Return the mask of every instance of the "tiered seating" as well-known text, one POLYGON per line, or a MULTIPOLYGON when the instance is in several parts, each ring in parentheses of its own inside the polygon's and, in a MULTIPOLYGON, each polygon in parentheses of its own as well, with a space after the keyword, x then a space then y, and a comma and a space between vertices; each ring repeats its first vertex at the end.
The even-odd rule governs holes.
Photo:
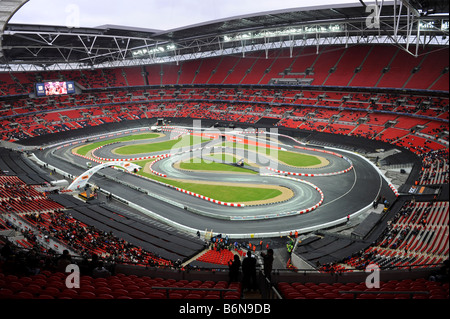
POLYGON ((226 249, 221 249, 220 251, 214 250, 209 250, 204 253, 204 254, 197 258, 197 261, 201 261, 203 262, 221 265, 228 265, 230 261, 232 261, 234 257, 235 253, 242 257, 244 256, 244 252, 240 250, 233 251, 226 249))
POLYGON ((134 67, 132 68, 124 68, 123 71, 125 72, 126 78, 127 81, 129 86, 134 86, 145 85, 144 79, 142 73, 142 69, 138 67, 134 67))
MULTIPOLYGON (((422 265, 430 265, 442 263, 446 259, 448 259, 449 245, 448 238, 449 202, 420 202, 414 203, 408 202, 404 204, 401 210, 390 223, 384 232, 372 246, 368 248, 362 253, 338 263, 340 271, 349 271, 348 266, 352 269, 364 269, 368 264, 373 263, 385 268, 406 266, 416 268, 422 265)), ((325 271, 329 270, 329 265, 322 268, 325 271)))
POLYGON ((360 72, 356 73, 352 80, 348 85, 352 86, 369 87, 375 87, 382 74, 383 68, 387 67, 389 63, 393 56, 399 49, 392 46, 372 46, 363 64, 362 64, 360 72))
MULTIPOLYGON (((295 91, 261 90, 245 89, 238 91, 231 89, 218 90, 213 88, 201 89, 181 89, 180 93, 174 89, 160 90, 155 89, 147 90, 148 96, 143 96, 144 90, 135 91, 127 95, 126 91, 112 92, 112 96, 103 92, 78 95, 74 103, 69 103, 67 99, 58 97, 57 105, 63 108, 55 108, 55 112, 49 112, 32 116, 27 115, 32 109, 22 100, 9 115, 24 114, 14 118, 14 122, 3 120, 2 139, 7 140, 25 139, 29 137, 65 130, 98 125, 110 122, 153 117, 192 116, 204 119, 207 113, 213 119, 255 123, 264 113, 266 117, 282 118, 293 108, 285 107, 259 105, 254 102, 297 103, 312 105, 334 106, 337 110, 311 107, 304 107, 294 110, 289 117, 282 121, 294 125, 290 120, 307 119, 319 122, 298 123, 294 126, 301 129, 316 130, 339 134, 361 136, 395 143, 419 154, 444 148, 441 144, 429 139, 415 135, 416 129, 425 134, 439 137, 446 129, 445 123, 413 118, 408 116, 416 110, 409 107, 410 104, 420 105, 430 100, 432 107, 427 108, 428 115, 439 116, 449 113, 443 111, 448 104, 448 100, 423 97, 396 96, 377 94, 377 104, 369 104, 370 94, 361 93, 355 94, 303 91, 301 99, 295 91), (350 96, 351 100, 345 102, 345 107, 384 109, 395 108, 402 113, 394 115, 363 111, 339 111, 343 96, 350 96), (208 100, 248 101, 248 104, 216 104, 215 110, 209 113, 202 112, 212 105, 208 100), (206 100, 201 105, 197 102, 188 104, 181 110, 177 110, 178 103, 173 99, 197 99, 206 100), (393 126, 385 130, 386 121, 392 121, 393 126), (77 107, 84 105, 83 109, 69 109, 72 104, 77 107), (403 97, 401 106, 396 106, 396 100, 403 97), (126 106, 119 107, 115 102, 127 102, 126 106), (365 124, 357 125, 359 120, 368 120, 365 124), (100 109, 95 106, 100 103, 105 104, 100 109), (156 100, 165 102, 159 105, 155 105, 156 100), (46 122, 35 123, 38 119, 42 119, 46 122), (325 123, 333 117, 332 123, 325 123), (214 111, 220 109, 220 114, 214 111), (195 105, 196 111, 191 110, 195 105)), ((35 110, 48 110, 47 98, 33 100, 35 110)))
POLYGON ((322 283, 317 284, 310 282, 303 283, 299 282, 282 282, 278 283, 277 287, 284 299, 412 299, 449 299, 448 283, 443 283, 420 278, 413 280, 408 279, 402 280, 395 280, 385 281, 380 283, 380 288, 368 288, 364 282, 358 283, 332 283, 334 284, 322 283), (426 292, 426 294, 419 293, 417 294, 405 294, 399 292, 426 292), (356 294, 350 293, 342 293, 348 291, 360 291, 356 294))
POLYGON ((446 76, 442 77, 442 82, 438 82, 433 87, 433 83, 440 78, 441 74, 445 67, 448 67, 448 52, 445 48, 437 51, 428 53, 425 57, 420 66, 420 70, 414 74, 405 86, 405 88, 415 89, 422 88, 420 89, 448 90, 448 76, 447 76, 445 85, 445 77, 446 76))
POLYGON ((409 131, 406 131, 401 129, 393 128, 392 127, 386 129, 381 132, 376 137, 377 140, 381 140, 389 143, 393 143, 399 139, 409 134, 409 131))
POLYGON ((429 153, 424 155, 422 159, 422 168, 419 179, 415 184, 423 185, 448 184, 449 180, 449 157, 448 148, 442 151, 429 153))
POLYGON ((46 211, 50 211, 58 209, 63 209, 64 207, 47 198, 44 194, 38 192, 32 187, 26 184, 16 176, 0 176, 0 213, 6 213, 12 211, 19 213, 25 213, 46 211))
POLYGON ((112 233, 106 233, 84 223, 61 211, 55 211, 48 213, 41 213, 37 216, 30 214, 24 216, 31 224, 42 230, 44 229, 52 233, 54 237, 60 240, 81 254, 89 256, 94 254, 122 262, 131 262, 144 265, 153 264, 161 266, 171 266, 171 262, 162 258, 160 258, 140 248, 114 236, 112 233))
MULTIPOLYGON (((389 67, 390 67, 389 71, 383 75, 377 86, 382 87, 402 88, 407 82, 412 73, 413 68, 419 65, 423 57, 416 57, 405 52, 400 49, 396 54, 394 59, 390 63, 389 67)), ((423 52, 419 52, 420 55, 423 52)))
POLYGON ((365 46, 361 47, 359 46, 346 48, 343 56, 339 62, 335 71, 331 74, 329 76, 324 85, 331 86, 347 86, 354 74, 354 70, 361 65, 370 48, 369 46, 365 46))
POLYGON ((66 288, 65 282, 67 274, 60 272, 52 272, 44 269, 40 274, 22 277, 0 273, 0 299, 240 299, 241 293, 241 283, 216 282, 212 281, 164 279, 160 277, 154 277, 118 274, 103 278, 95 278, 89 275, 81 275, 80 280, 80 288, 66 288), (160 289, 162 288, 173 288, 171 289, 160 289))
POLYGON ((250 70, 251 67, 255 65, 255 62, 257 58, 254 54, 250 54, 252 55, 249 55, 245 58, 241 58, 233 68, 233 72, 228 75, 225 79, 223 83, 226 84, 232 84, 241 83, 246 75, 248 70, 250 70))

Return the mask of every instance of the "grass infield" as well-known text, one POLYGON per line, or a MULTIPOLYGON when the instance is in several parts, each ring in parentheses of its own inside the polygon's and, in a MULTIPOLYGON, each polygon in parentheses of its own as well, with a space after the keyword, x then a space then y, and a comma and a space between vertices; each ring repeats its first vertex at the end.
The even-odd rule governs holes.
MULTIPOLYGON (((180 163, 180 169, 191 170, 207 171, 228 172, 244 173, 253 174, 258 174, 257 172, 248 169, 244 167, 235 166, 233 165, 215 162, 208 160, 197 158, 191 158, 180 163)), ((228 162, 237 162, 234 156, 230 156, 224 157, 220 156, 223 154, 215 154, 210 157, 220 160, 223 158, 228 162)))
POLYGON ((120 147, 114 150, 118 155, 130 155, 146 153, 156 152, 179 149, 181 151, 186 148, 200 144, 212 140, 208 138, 201 138, 196 136, 184 135, 177 139, 156 143, 138 144, 120 147))
POLYGON ((145 134, 131 135, 122 137, 114 139, 109 140, 104 140, 88 144, 82 147, 77 150, 77 153, 84 156, 90 151, 96 149, 97 147, 104 146, 104 145, 116 142, 131 141, 138 140, 151 139, 156 138, 160 136, 159 134, 151 133, 143 133, 145 134))
POLYGON ((295 152, 269 149, 261 146, 254 146, 240 143, 230 142, 224 142, 221 146, 226 146, 235 149, 240 149, 247 150, 259 153, 265 155, 278 158, 277 160, 290 166, 301 168, 309 167, 321 164, 321 160, 317 157, 313 155, 302 154, 295 152))
POLYGON ((272 188, 244 187, 207 184, 192 183, 188 182, 174 180, 157 176, 153 174, 148 173, 141 169, 138 174, 167 184, 187 190, 192 192, 224 202, 241 203, 264 200, 273 198, 282 194, 280 190, 272 188))
MULTIPOLYGON (((282 194, 280 190, 273 188, 246 187, 193 183, 165 178, 146 172, 142 168, 138 174, 160 182, 184 189, 201 195, 225 202, 241 203, 271 199, 282 194)), ((182 148, 209 141, 210 139, 187 136, 181 138, 159 143, 152 143, 127 146, 116 149, 116 153, 127 155, 136 154, 136 151, 143 153, 150 152, 154 152, 173 149, 173 147, 182 148), (123 152, 118 152, 119 149, 123 152)), ((140 140, 158 137, 160 135, 153 133, 128 136, 115 139, 96 142, 86 145, 78 149, 77 153, 81 155, 85 155, 90 151, 98 147, 115 142, 136 140, 140 140)), ((202 163, 183 163, 187 165, 194 165, 196 166, 184 169, 192 169, 222 171, 238 171, 257 174, 256 172, 247 169, 219 163, 213 163, 209 161, 205 161, 202 163)), ((232 162, 237 159, 233 156, 218 153, 210 156, 215 158, 232 162)), ((149 162, 155 161, 151 158, 150 160, 134 161, 135 164, 143 167, 149 162)))

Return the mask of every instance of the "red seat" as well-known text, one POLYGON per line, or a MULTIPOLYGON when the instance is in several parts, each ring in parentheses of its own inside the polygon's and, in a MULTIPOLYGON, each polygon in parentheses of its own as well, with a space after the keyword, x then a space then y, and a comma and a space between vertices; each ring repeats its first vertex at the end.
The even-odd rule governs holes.
POLYGON ((15 282, 9 282, 11 283, 7 284, 8 288, 12 290, 14 292, 18 292, 22 290, 23 288, 23 284, 17 281, 13 281, 15 282))
POLYGON ((202 299, 220 299, 220 295, 217 294, 213 295, 209 294, 207 295, 202 299))
POLYGON ((5 288, 1 289, 0 290, 0 299, 7 299, 12 297, 10 296, 12 296, 14 292, 12 290, 5 288))
POLYGON ((59 289, 55 287, 48 287, 43 290, 42 289, 42 294, 45 294, 53 296, 57 296, 61 293, 59 289))
POLYGON ((39 299, 55 299, 54 297, 49 295, 43 294, 40 295, 36 298, 39 299))
POLYGON ((66 287, 65 283, 58 281, 52 281, 47 284, 47 287, 54 287, 61 291, 62 290, 66 287))
POLYGON ((338 294, 332 292, 328 292, 328 293, 323 294, 323 297, 327 299, 338 299, 342 297, 338 294))
POLYGON ((30 284, 30 285, 22 289, 24 290, 21 291, 25 291, 29 292, 35 296, 39 294, 40 294, 41 290, 42 291, 41 287, 38 286, 34 284, 30 284))
POLYGON ((92 292, 88 291, 81 291, 79 295, 79 299, 96 299, 96 295, 92 292))
POLYGON ((98 287, 95 292, 97 294, 109 294, 113 291, 111 289, 105 286, 101 286, 103 287, 98 287))
POLYGON ((374 294, 369 294, 361 293, 363 294, 359 294, 357 297, 357 299, 376 299, 376 296, 378 295, 374 294))
POLYGON ((21 291, 13 295, 13 298, 16 299, 32 299, 35 297, 30 293, 25 291, 21 291))
POLYGON ((85 291, 94 292, 96 291, 96 288, 94 286, 90 285, 81 285, 80 283, 80 290, 81 292, 85 291))
POLYGON ((114 296, 110 294, 102 293, 104 294, 99 294, 98 297, 98 299, 114 299, 114 296))
POLYGON ((128 295, 130 297, 133 299, 140 299, 146 297, 146 294, 144 292, 140 291, 131 291, 133 292, 129 292, 128 295))
POLYGON ((41 288, 45 288, 47 285, 47 281, 45 279, 39 278, 33 278, 33 284, 40 286, 41 288))
POLYGON ((160 292, 152 292, 148 294, 147 297, 151 299, 166 299, 166 297, 164 293, 160 292))
POLYGON ((137 291, 141 290, 140 289, 140 287, 134 284, 129 285, 125 286, 125 289, 130 292, 137 291))
POLYGON ((124 289, 115 289, 109 294, 113 295, 116 299, 117 298, 121 296, 126 296, 128 295, 128 291, 124 289))

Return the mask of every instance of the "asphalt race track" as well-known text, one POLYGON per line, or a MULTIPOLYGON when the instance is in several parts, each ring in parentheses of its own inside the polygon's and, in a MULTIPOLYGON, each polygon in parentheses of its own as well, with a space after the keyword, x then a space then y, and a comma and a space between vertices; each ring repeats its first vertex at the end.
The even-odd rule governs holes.
MULTIPOLYGON (((291 199, 277 203, 253 206, 233 207, 222 205, 192 196, 133 174, 110 168, 105 168, 91 178, 90 182, 100 187, 102 191, 113 194, 143 208, 159 220, 186 231, 193 232, 208 230, 238 238, 251 237, 267 237, 281 235, 297 230, 301 233, 334 225, 345 222, 347 215, 354 216, 369 209, 375 199, 380 195, 393 198, 393 192, 386 181, 369 161, 361 156, 344 150, 326 149, 312 145, 303 145, 309 149, 300 149, 301 145, 290 137, 270 135, 271 140, 275 140, 281 149, 311 155, 317 155, 327 160, 328 164, 320 168, 297 168, 279 163, 270 158, 251 151, 237 150, 229 147, 225 148, 225 153, 238 152, 237 157, 251 158, 259 167, 259 174, 243 174, 178 170, 173 164, 192 155, 190 150, 171 150, 172 155, 155 163, 152 169, 171 178, 202 181, 213 181, 283 186, 292 190, 294 195, 291 199), (323 202, 314 210, 300 214, 298 212, 317 205, 321 200, 321 194, 312 186, 316 186, 323 192, 323 202), (287 175, 287 171, 301 176, 287 175), (332 155, 330 151, 341 156, 332 155), (310 183, 299 182, 299 179, 310 183), (134 186, 128 188, 125 184, 134 186)), ((87 170, 86 165, 87 159, 72 154, 72 149, 85 144, 84 140, 82 144, 53 146, 33 152, 40 160, 76 177, 87 170)), ((107 145, 95 151, 95 156, 101 158, 130 158, 112 153, 114 149, 125 145, 147 143, 151 140, 136 140, 107 145)), ((222 148, 220 139, 202 144, 203 152, 196 154, 207 159, 210 148, 216 146, 222 148)), ((166 141, 175 136, 166 131, 165 136, 152 139, 151 143, 166 141)), ((168 151, 143 154, 134 154, 138 157, 164 154, 168 151)), ((255 141, 255 134, 238 135, 250 141, 255 141)), ((108 139, 117 138, 109 134, 108 139)), ((195 149, 201 148, 196 144, 195 149)))

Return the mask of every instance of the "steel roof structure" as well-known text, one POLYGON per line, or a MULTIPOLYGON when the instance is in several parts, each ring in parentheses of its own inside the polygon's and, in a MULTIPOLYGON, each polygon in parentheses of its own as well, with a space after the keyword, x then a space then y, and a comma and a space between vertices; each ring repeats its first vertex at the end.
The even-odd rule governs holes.
POLYGON ((109 25, 92 28, 61 26, 10 24, 6 23, 16 10, 27 1, 11 0, 0 2, 0 12, 2 12, 2 4, 11 3, 8 19, 6 13, 1 16, 5 22, 1 35, 0 50, 0 72, 25 71, 63 70, 133 66, 172 62, 232 54, 240 54, 244 56, 247 52, 277 49, 303 46, 342 45, 371 44, 391 44, 400 46, 415 56, 420 46, 449 46, 449 32, 448 2, 433 0, 398 0, 390 1, 378 0, 372 3, 364 3, 350 4, 301 8, 268 12, 213 21, 166 31, 109 25))
POLYGON ((0 59, 3 55, 2 51, 1 44, 3 32, 8 22, 17 10, 22 7, 25 3, 29 1, 30 0, 4 0, 0 1, 0 59))

